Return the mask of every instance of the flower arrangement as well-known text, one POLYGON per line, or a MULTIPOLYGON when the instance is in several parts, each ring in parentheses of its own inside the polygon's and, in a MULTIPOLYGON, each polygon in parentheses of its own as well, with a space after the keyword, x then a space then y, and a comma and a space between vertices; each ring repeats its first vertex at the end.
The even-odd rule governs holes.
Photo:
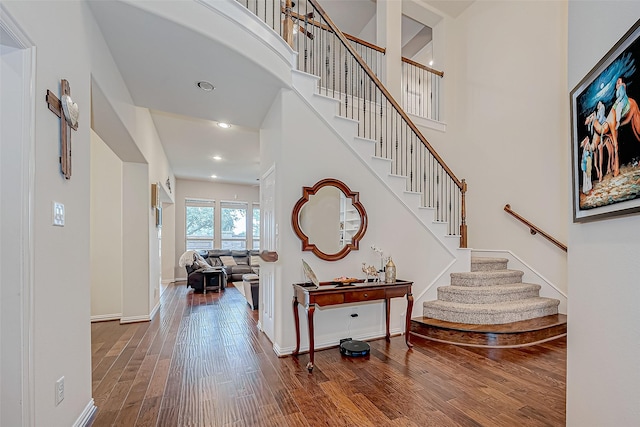
POLYGON ((383 258, 384 253, 382 249, 379 248, 374 245, 371 245, 371 249, 378 254, 379 254, 380 258, 380 267, 379 271, 383 271, 384 269, 384 256, 383 258))

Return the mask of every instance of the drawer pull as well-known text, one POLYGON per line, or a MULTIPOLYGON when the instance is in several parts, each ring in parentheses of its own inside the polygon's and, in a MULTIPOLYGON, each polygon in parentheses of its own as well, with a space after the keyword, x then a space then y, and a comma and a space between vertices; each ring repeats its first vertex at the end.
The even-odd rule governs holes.
POLYGON ((364 293, 364 297, 368 297, 368 294, 366 293, 364 293))

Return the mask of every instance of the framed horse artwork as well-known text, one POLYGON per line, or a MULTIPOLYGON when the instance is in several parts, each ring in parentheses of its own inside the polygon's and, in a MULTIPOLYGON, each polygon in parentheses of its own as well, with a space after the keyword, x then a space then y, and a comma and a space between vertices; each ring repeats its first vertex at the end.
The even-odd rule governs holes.
POLYGON ((640 213, 640 111, 638 105, 640 101, 640 19, 634 25, 570 93, 572 137, 573 222, 583 222, 604 219, 614 216, 640 213))

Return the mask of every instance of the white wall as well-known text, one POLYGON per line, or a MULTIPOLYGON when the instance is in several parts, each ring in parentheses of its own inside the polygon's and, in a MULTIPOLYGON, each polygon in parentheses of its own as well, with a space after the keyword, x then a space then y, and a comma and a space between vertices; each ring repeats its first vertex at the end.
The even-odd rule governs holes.
POLYGON ((162 219, 163 223, 162 227, 161 252, 161 259, 162 267, 161 271, 162 283, 167 284, 173 282, 175 279, 175 255, 176 251, 175 226, 175 204, 163 203, 162 210, 162 219))
MULTIPOLYGON (((291 306, 292 284, 305 280, 300 260, 304 259, 313 269, 320 280, 325 281, 341 276, 346 276, 363 278, 362 263, 378 265, 379 257, 370 247, 374 244, 384 250, 386 255, 392 255, 400 278, 415 281, 413 295, 418 298, 452 258, 428 231, 421 227, 417 219, 413 217, 342 142, 320 120, 294 92, 284 90, 267 117, 270 131, 261 133, 261 147, 281 147, 280 153, 272 153, 277 173, 277 206, 276 213, 279 232, 278 250, 280 257, 276 269, 274 310, 277 314, 274 338, 274 349, 280 353, 291 352, 295 345, 295 333, 291 306), (334 262, 323 261, 311 253, 301 251, 301 243, 291 227, 291 210, 302 194, 302 186, 313 186, 318 180, 331 177, 343 181, 353 191, 359 192, 360 199, 368 214, 369 225, 358 251, 354 251, 342 260, 334 262), (283 124, 280 132, 273 130, 279 122, 283 124)), ((348 332, 351 337, 361 339, 384 336, 384 310, 381 302, 315 310, 316 346, 336 345, 348 332), (354 310, 360 315, 356 318, 349 317, 354 310)), ((391 306, 391 330, 397 333, 403 330, 403 321, 406 310, 406 299, 393 299, 391 306)), ((422 308, 420 302, 415 302, 412 316, 420 315, 422 308)), ((307 348, 307 336, 302 333, 302 348, 307 348)), ((264 173, 271 163, 261 165, 264 173)))
POLYGON ((123 187, 122 183, 123 163, 106 145, 95 132, 91 131, 91 232, 90 237, 91 259, 91 320, 106 320, 119 319, 122 313, 123 259, 122 201, 123 187))
MULTIPOLYGON (((212 182, 179 179, 176 181, 175 200, 175 255, 174 268, 176 280, 186 280, 186 273, 185 269, 178 266, 178 261, 180 257, 185 251, 185 199, 190 198, 196 198, 212 200, 216 200, 215 213, 215 230, 214 234, 219 235, 218 230, 220 214, 220 201, 227 201, 248 202, 248 208, 247 216, 251 216, 252 203, 259 203, 259 185, 254 186, 231 184, 212 182)), ((220 236, 216 236, 216 248, 219 248, 219 240, 220 236)), ((247 233, 251 233, 251 229, 247 228, 247 233)))
MULTIPOLYGON (((154 271, 150 266, 150 239, 158 240, 150 234, 155 225, 150 223, 153 219, 153 211, 150 207, 150 188, 146 181, 149 172, 147 164, 124 162, 123 167, 123 236, 127 236, 123 242, 123 293, 122 316, 121 322, 131 322, 148 320, 152 307, 149 301, 151 277, 154 271)), ((156 278, 159 273, 155 272, 156 278)))
POLYGON ((145 238, 145 243, 139 246, 135 243, 129 246, 143 250, 144 263, 136 265, 136 273, 142 271, 143 287, 140 297, 148 318, 150 310, 151 280, 148 269, 151 248, 149 229, 151 216, 149 206, 150 183, 158 181, 164 184, 168 176, 174 180, 147 111, 133 107, 131 98, 89 9, 86 2, 51 1, 43 2, 8 1, 2 3, 37 48, 36 79, 34 90, 35 108, 35 189, 33 210, 34 214, 34 297, 33 346, 30 350, 33 358, 34 425, 72 425, 90 415, 94 404, 91 395, 90 303, 90 131, 92 123, 91 83, 97 82, 149 164, 143 173, 131 173, 140 181, 130 187, 133 197, 145 202, 140 211, 142 222, 128 231, 145 238), (48 110, 44 98, 47 88, 59 95, 60 81, 63 77, 70 82, 72 98, 80 105, 80 124, 78 130, 71 132, 73 152, 73 174, 71 180, 64 180, 59 171, 59 119, 48 110), (66 227, 53 227, 50 221, 53 200, 65 204, 66 227), (65 376, 65 399, 59 406, 54 406, 54 384, 61 376, 65 376))
POLYGON ((540 236, 531 236, 528 228, 502 210, 506 204, 565 244, 569 238, 565 214, 568 197, 566 182, 569 160, 566 145, 568 130, 568 103, 566 75, 567 6, 565 2, 533 1, 483 1, 474 3, 455 19, 446 17, 434 29, 434 56, 437 61, 436 68, 444 70, 443 91, 444 119, 447 124, 447 133, 424 128, 423 133, 458 177, 468 183, 467 202, 468 243, 470 248, 510 250, 565 293, 567 289, 567 254, 540 236), (440 53, 439 44, 444 44, 445 56, 440 53))
POLYGON ((77 2, 2 2, 37 47, 36 80, 34 89, 35 105, 35 145, 34 264, 34 343, 32 351, 34 371, 33 387, 35 412, 33 418, 35 425, 72 425, 91 403, 90 300, 89 196, 90 187, 90 65, 89 61, 91 48, 87 28, 91 21, 84 4, 77 2), (72 98, 80 105, 80 123, 78 131, 71 131, 73 154, 73 174, 70 180, 64 180, 59 171, 60 120, 47 108, 44 98, 47 88, 59 95, 60 78, 65 78, 70 82, 72 98), (52 227, 52 204, 54 200, 65 204, 66 222, 64 227, 52 227), (65 376, 65 399, 59 406, 54 404, 54 384, 61 376, 65 376), (66 25, 55 25, 55 29, 49 23, 62 23, 66 25))
MULTIPOLYGON (((637 365, 640 358, 640 313, 638 309, 640 266, 637 255, 640 250, 640 216, 634 216, 580 224, 571 224, 571 206, 568 198, 563 217, 569 222, 569 289, 571 298, 569 308, 567 374, 567 426, 601 426, 605 425, 628 426, 640 424, 640 370, 637 365)), ((612 1, 574 2, 569 2, 568 90, 572 90, 636 21, 640 13, 640 2, 612 1)), ((570 174, 566 173, 563 187, 568 190, 571 184, 570 174)), ((569 154, 569 145, 565 144, 565 151, 569 154)))

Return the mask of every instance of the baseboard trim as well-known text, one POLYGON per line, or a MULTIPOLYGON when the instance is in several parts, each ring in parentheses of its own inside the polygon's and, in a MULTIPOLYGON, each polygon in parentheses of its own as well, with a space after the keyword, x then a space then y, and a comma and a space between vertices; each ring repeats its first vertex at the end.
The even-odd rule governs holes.
POLYGON ((142 315, 138 316, 123 317, 119 320, 121 324, 133 323, 150 321, 151 319, 149 315, 142 315))
POLYGON ((72 426, 75 427, 88 427, 93 423, 93 419, 97 411, 97 406, 95 406, 93 397, 89 402, 79 417, 72 426))
POLYGON ((176 283, 174 282, 183 281, 187 281, 187 277, 179 277, 181 278, 176 277, 173 282, 176 283))
POLYGON ((120 320, 123 314, 119 313, 113 313, 115 314, 111 314, 97 315, 91 316, 91 323, 107 321, 120 320))
POLYGON ((162 279, 161 284, 166 285, 173 283, 176 280, 174 279, 165 279, 167 280, 163 280, 162 279))

